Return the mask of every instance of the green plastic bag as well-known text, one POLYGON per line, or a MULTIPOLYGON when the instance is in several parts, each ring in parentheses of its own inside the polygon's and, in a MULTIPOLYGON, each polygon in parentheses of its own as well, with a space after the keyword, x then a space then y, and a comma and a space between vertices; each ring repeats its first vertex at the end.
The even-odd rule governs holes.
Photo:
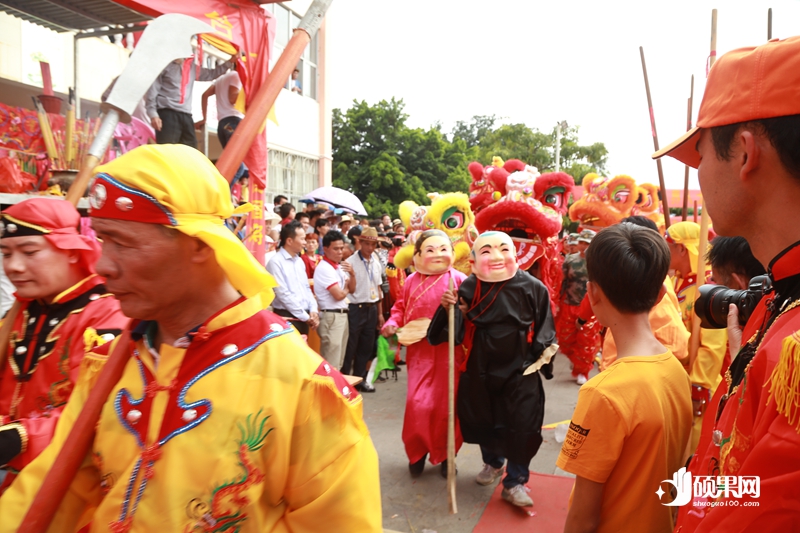
POLYGON ((389 339, 380 334, 377 341, 377 359, 376 366, 372 380, 373 384, 379 376, 381 371, 386 370, 394 370, 396 367, 394 363, 396 351, 398 347, 397 335, 394 335, 389 339))

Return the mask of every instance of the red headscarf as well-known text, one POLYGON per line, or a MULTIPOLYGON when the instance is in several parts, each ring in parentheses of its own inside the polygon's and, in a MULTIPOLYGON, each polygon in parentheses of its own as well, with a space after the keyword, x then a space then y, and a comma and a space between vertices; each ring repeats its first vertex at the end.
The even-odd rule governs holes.
POLYGON ((79 234, 80 215, 74 206, 68 202, 63 200, 43 198, 30 198, 1 212, 3 225, 2 239, 30 235, 41 235, 54 247, 61 250, 76 250, 80 252, 82 258, 80 264, 88 273, 95 273, 94 265, 100 257, 101 247, 96 239, 79 234))

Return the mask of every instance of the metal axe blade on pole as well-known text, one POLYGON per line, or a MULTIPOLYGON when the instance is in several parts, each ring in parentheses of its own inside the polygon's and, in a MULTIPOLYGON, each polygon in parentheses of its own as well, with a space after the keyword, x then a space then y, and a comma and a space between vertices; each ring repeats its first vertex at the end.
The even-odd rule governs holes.
MULTIPOLYGON (((192 36, 199 33, 212 33, 213 29, 207 24, 188 16, 177 14, 168 14, 155 19, 145 30, 125 69, 119 78, 104 108, 106 115, 78 176, 70 189, 66 199, 76 205, 85 190, 93 171, 105 152, 120 118, 130 121, 130 114, 163 69, 173 60, 190 57, 192 53, 190 42, 192 36)), ((42 533, 47 530, 60 504, 92 443, 94 431, 102 408, 113 387, 119 380, 127 362, 127 350, 130 337, 126 328, 100 374, 88 398, 55 462, 57 466, 48 472, 37 495, 26 513, 20 530, 29 533, 42 533)), ((8 340, 6 336, 5 343, 0 342, 0 350, 7 350, 8 340)))
POLYGON ((213 27, 195 18, 180 14, 165 14, 149 23, 125 68, 117 80, 106 102, 101 105, 101 110, 105 112, 105 116, 88 152, 88 155, 67 195, 67 199, 75 205, 84 193, 94 169, 104 156, 118 122, 129 123, 131 119, 131 114, 158 76, 171 61, 191 57, 193 53, 190 37, 202 33, 213 33, 213 27))

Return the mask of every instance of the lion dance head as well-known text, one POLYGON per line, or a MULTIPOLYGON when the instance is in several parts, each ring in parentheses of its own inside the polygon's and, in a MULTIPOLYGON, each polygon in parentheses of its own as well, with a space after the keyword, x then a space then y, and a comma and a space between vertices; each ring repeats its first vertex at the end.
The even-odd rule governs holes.
POLYGON ((453 267, 468 275, 471 271, 468 260, 472 245, 478 234, 474 224, 475 220, 470 204, 469 197, 463 193, 431 193, 427 195, 431 200, 431 206, 421 206, 412 201, 402 202, 399 207, 400 217, 407 229, 407 236, 406 243, 395 256, 394 263, 397 268, 404 269, 410 267, 413 262, 414 245, 419 234, 426 230, 435 229, 441 230, 447 234, 454 248, 454 259, 453 267))
POLYGON ((664 226, 664 217, 660 209, 660 197, 659 186, 647 183, 638 186, 632 177, 625 175, 618 175, 611 178, 599 176, 593 172, 583 178, 584 195, 569 208, 569 217, 574 221, 579 222, 582 228, 597 230, 616 224, 628 216, 641 215, 655 222, 663 232, 664 226))
POLYGON ((475 224, 479 232, 495 230, 507 233, 515 243, 519 268, 525 270, 536 268, 538 277, 549 288, 554 309, 561 282, 561 245, 558 235, 563 225, 563 218, 567 211, 567 202, 575 182, 570 175, 562 172, 539 173, 537 169, 519 160, 512 159, 505 162, 503 167, 491 171, 491 176, 499 172, 493 183, 492 202, 483 202, 476 208, 474 203, 475 224))

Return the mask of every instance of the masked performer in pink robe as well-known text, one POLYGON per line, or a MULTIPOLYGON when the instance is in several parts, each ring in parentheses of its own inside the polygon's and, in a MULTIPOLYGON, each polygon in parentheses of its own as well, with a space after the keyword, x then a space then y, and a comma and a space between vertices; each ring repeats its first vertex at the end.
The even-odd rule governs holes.
MULTIPOLYGON (((415 243, 413 261, 416 272, 407 278, 399 297, 392 307, 391 316, 384 326, 382 334, 388 338, 397 332, 399 342, 407 347, 408 388, 402 437, 409 460, 409 469, 413 478, 421 475, 428 455, 432 464, 440 464, 443 478, 447 473, 448 370, 448 345, 431 346, 425 337, 431 318, 439 307, 441 298, 452 280, 453 286, 457 289, 466 276, 452 267, 454 256, 452 244, 447 235, 441 230, 428 230, 421 233, 415 243)), ((456 452, 461 447, 462 437, 456 424, 456 452)), ((464 354, 460 348, 455 355, 464 354)), ((459 371, 455 378, 457 387, 459 371)), ((455 365, 460 366, 458 359, 455 365)))

